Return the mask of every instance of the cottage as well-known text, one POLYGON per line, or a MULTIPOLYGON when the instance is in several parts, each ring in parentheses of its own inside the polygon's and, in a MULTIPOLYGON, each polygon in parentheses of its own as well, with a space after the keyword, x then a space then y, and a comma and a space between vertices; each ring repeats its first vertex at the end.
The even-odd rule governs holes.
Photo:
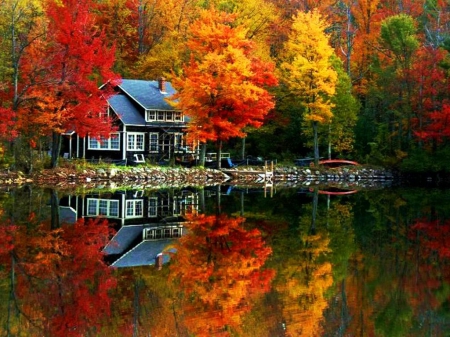
POLYGON ((178 156, 195 153, 193 147, 186 144, 184 128, 186 128, 187 120, 182 111, 176 109, 165 100, 177 91, 163 77, 156 81, 125 79, 119 85, 114 88, 117 94, 108 99, 108 115, 115 118, 118 130, 108 138, 100 139, 92 137, 80 137, 74 133, 66 132, 63 143, 63 152, 65 157, 74 158, 84 158, 91 161, 106 160, 131 164, 147 162, 166 163, 178 156))

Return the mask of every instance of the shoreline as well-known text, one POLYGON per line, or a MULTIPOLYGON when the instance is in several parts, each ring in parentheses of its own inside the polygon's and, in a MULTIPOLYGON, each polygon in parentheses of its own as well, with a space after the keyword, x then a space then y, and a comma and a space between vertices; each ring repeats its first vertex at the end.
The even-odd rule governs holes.
POLYGON ((114 166, 107 168, 97 167, 85 168, 73 168, 61 167, 43 170, 30 175, 19 172, 0 172, 0 186, 20 186, 25 184, 46 187, 72 187, 77 186, 94 187, 98 185, 125 186, 134 185, 154 187, 161 186, 204 186, 221 184, 246 185, 292 185, 331 184, 370 186, 393 181, 395 176, 388 170, 360 165, 362 166, 344 166, 337 168, 285 166, 274 167, 272 171, 264 167, 252 166, 243 166, 238 168, 221 170, 198 167, 187 168, 181 167, 140 166, 123 168, 114 166))

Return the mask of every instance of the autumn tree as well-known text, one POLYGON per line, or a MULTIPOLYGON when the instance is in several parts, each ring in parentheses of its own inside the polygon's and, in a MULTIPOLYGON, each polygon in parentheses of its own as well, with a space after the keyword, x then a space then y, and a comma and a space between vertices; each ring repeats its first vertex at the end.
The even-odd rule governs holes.
POLYGON ((283 79, 293 94, 299 98, 300 102, 306 109, 305 119, 312 123, 314 139, 314 156, 315 164, 318 165, 319 155, 318 128, 318 123, 330 123, 332 116, 332 106, 331 98, 335 93, 335 89, 337 78, 337 74, 332 65, 331 58, 333 54, 333 50, 329 44, 328 37, 325 33, 326 23, 318 11, 313 11, 308 13, 300 12, 295 16, 288 42, 286 43, 284 53, 282 60, 281 69, 283 73, 283 79))
POLYGON ((254 44, 245 38, 246 32, 241 26, 234 27, 235 16, 213 9, 202 11, 201 17, 190 26, 188 46, 191 55, 190 60, 183 68, 183 73, 179 76, 174 76, 172 83, 178 92, 174 98, 178 107, 182 110, 191 118, 187 130, 202 143, 209 141, 216 141, 218 150, 218 164, 220 168, 220 155, 223 142, 233 137, 243 137, 246 133, 242 130, 247 126, 260 127, 265 116, 274 106, 272 95, 264 87, 276 85, 277 81, 273 73, 274 66, 270 63, 262 61, 254 55, 254 44))
MULTIPOLYGON (((344 70, 343 65, 341 60, 334 56, 331 61, 334 69, 337 74, 337 78, 335 95, 331 98, 333 119, 327 124, 319 125, 318 132, 321 142, 318 144, 329 149, 327 153, 330 160, 332 158, 332 154, 337 155, 350 154, 353 150, 355 137, 354 130, 357 120, 360 107, 360 103, 353 95, 349 76, 344 70)), ((311 139, 312 131, 305 127, 304 133, 311 139)))
POLYGON ((105 120, 103 112, 106 107, 107 92, 99 90, 99 85, 109 81, 116 82, 117 76, 110 70, 114 61, 114 50, 108 46, 103 33, 95 24, 95 18, 92 13, 95 3, 90 0, 77 1, 73 0, 51 1, 46 2, 45 13, 48 19, 48 24, 46 36, 40 44, 36 44, 31 57, 27 59, 27 67, 34 71, 37 67, 40 72, 33 72, 37 76, 28 95, 29 100, 33 102, 20 112, 24 128, 29 117, 33 117, 33 125, 41 130, 41 132, 52 136, 52 167, 57 166, 62 133, 71 130, 75 131, 82 137, 89 133, 93 136, 103 135, 108 136, 111 131, 111 121, 105 120))
POLYGON ((43 27, 42 23, 44 19, 41 2, 34 0, 5 0, 0 3, 0 117, 0 136, 2 140, 7 140, 9 144, 8 148, 12 150, 11 163, 19 164, 18 155, 26 148, 20 146, 20 141, 16 141, 18 135, 16 126, 17 112, 20 107, 27 99, 27 92, 29 88, 29 79, 28 75, 24 73, 23 62, 26 57, 27 51, 43 34, 43 27))

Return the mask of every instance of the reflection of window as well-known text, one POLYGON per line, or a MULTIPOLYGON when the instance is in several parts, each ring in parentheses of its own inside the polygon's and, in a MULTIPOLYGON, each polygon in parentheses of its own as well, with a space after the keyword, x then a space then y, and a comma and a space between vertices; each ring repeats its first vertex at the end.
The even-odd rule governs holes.
POLYGON ((193 214, 197 209, 196 199, 196 195, 194 194, 190 194, 183 196, 174 198, 174 215, 180 215, 193 214))
POLYGON ((146 230, 145 235, 145 239, 150 240, 155 240, 169 238, 177 238, 182 236, 182 228, 180 227, 164 227, 160 228, 150 228, 146 230))
POLYGON ((105 149, 106 150, 120 150, 120 135, 117 133, 111 133, 109 138, 103 137, 88 137, 88 149, 95 150, 101 150, 105 149))
POLYGON ((99 199, 95 199, 87 198, 87 216, 98 216, 115 217, 119 217, 119 200, 99 199))
POLYGON ((153 197, 148 199, 148 216, 151 217, 156 217, 158 214, 157 208, 158 206, 158 199, 155 197, 153 197))
POLYGON ((126 203, 126 216, 127 218, 136 217, 142 217, 143 215, 143 200, 127 200, 126 203))
POLYGON ((128 133, 127 136, 127 150, 136 151, 143 151, 144 149, 144 133, 128 133))
POLYGON ((149 140, 150 138, 149 145, 149 151, 153 153, 158 153, 158 133, 149 133, 149 140))

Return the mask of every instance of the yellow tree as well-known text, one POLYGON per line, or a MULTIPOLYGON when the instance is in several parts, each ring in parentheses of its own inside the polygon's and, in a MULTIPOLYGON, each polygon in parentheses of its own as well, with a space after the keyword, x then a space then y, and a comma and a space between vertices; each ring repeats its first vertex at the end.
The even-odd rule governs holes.
POLYGON ((337 74, 332 65, 331 58, 333 54, 333 50, 329 43, 329 38, 325 31, 326 23, 319 13, 314 10, 308 13, 300 12, 294 17, 292 28, 288 41, 286 42, 282 59, 281 69, 283 74, 283 79, 292 93, 300 99, 302 104, 306 109, 305 119, 312 122, 314 137, 314 158, 316 166, 319 159, 318 134, 318 123, 330 123, 332 116, 331 108, 334 107, 330 99, 334 95, 337 79, 337 74))

